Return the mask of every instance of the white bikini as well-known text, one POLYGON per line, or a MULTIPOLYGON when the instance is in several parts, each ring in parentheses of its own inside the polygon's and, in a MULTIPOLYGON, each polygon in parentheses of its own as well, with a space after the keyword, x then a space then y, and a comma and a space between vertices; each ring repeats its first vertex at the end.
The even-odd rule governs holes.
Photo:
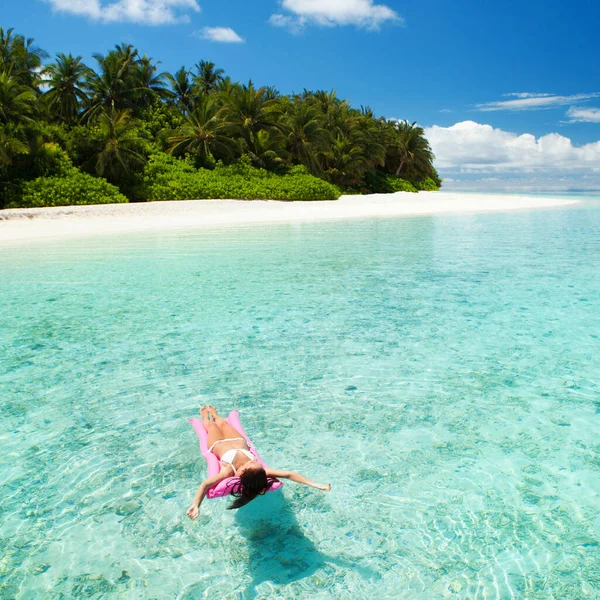
MULTIPOLYGON (((248 450, 244 449, 230 449, 225 452, 220 459, 220 462, 230 465, 232 468, 235 476, 237 476, 236 468, 234 467, 233 463, 238 452, 240 452, 245 455, 249 459, 254 461, 256 457, 248 450)), ((247 441, 243 438, 232 438, 228 439, 224 439, 218 440, 209 448, 209 452, 213 452, 213 450, 216 444, 224 442, 240 441, 247 441)))

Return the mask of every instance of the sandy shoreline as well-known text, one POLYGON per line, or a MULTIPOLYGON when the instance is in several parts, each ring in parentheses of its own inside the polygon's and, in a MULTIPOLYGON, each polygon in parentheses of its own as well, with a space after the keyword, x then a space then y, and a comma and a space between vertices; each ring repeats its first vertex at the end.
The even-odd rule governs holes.
POLYGON ((578 200, 545 197, 471 194, 448 192, 422 192, 418 194, 404 193, 362 196, 344 196, 336 201, 300 202, 218 200, 205 200, 29 209, 16 209, 0 211, 0 242, 20 240, 127 232, 180 229, 195 229, 244 225, 394 217, 451 213, 503 211, 555 207, 576 204, 578 200))

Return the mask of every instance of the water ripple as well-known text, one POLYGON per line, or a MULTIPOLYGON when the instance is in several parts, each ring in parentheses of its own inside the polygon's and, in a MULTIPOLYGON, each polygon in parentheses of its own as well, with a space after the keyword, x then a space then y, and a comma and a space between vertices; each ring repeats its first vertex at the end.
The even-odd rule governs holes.
POLYGON ((600 332, 600 211, 592 206, 547 211, 285 226, 194 233, 144 234, 25 244, 6 249, 0 254, 1 442, 0 598, 372 598, 582 599, 600 596, 600 445, 597 441, 600 332), (233 515, 223 500, 205 503, 199 523, 185 519, 185 510, 206 469, 187 419, 207 401, 225 410, 238 406, 245 426, 269 463, 335 484, 329 496, 290 484, 233 515))

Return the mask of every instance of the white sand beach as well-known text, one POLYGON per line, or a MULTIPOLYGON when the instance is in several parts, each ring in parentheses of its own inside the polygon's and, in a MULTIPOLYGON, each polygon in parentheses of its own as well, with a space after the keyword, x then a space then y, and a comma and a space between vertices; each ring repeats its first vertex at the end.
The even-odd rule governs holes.
POLYGON ((418 194, 404 193, 357 196, 344 196, 336 201, 283 202, 277 201, 203 200, 25 209, 0 210, 0 242, 58 237, 95 235, 110 233, 161 230, 209 228, 258 224, 303 222, 369 218, 380 218, 453 213, 471 213, 555 207, 576 204, 577 200, 565 198, 443 192, 422 192, 418 194))

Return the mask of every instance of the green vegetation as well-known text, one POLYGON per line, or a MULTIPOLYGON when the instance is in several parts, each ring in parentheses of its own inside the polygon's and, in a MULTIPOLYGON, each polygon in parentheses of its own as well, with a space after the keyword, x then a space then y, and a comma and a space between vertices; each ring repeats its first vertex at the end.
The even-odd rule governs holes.
POLYGON ((126 197, 120 193, 118 188, 103 180, 78 171, 74 169, 72 173, 59 177, 42 177, 31 181, 27 181, 22 184, 22 194, 18 201, 10 203, 7 208, 26 207, 61 206, 92 204, 123 203, 128 201, 126 197))
POLYGON ((327 182, 312 176, 302 166, 292 167, 287 173, 280 175, 254 167, 248 157, 243 157, 229 166, 219 163, 212 170, 200 168, 196 169, 189 163, 161 153, 151 157, 143 173, 143 182, 139 195, 148 201, 167 200, 181 200, 201 198, 208 199, 224 199, 228 198, 245 199, 306 200, 333 200, 339 198, 340 190, 327 182))
POLYGON ((341 193, 384 193, 438 189, 442 184, 433 165, 433 155, 422 129, 415 124, 376 118, 370 108, 355 109, 333 92, 307 91, 286 97, 273 88, 235 83, 211 62, 201 61, 190 71, 184 66, 174 74, 159 72, 159 64, 130 45, 122 44, 106 54, 94 54, 95 69, 84 64, 81 57, 60 53, 53 60, 30 39, 0 27, 0 208, 204 198, 311 200, 337 199, 341 193))

